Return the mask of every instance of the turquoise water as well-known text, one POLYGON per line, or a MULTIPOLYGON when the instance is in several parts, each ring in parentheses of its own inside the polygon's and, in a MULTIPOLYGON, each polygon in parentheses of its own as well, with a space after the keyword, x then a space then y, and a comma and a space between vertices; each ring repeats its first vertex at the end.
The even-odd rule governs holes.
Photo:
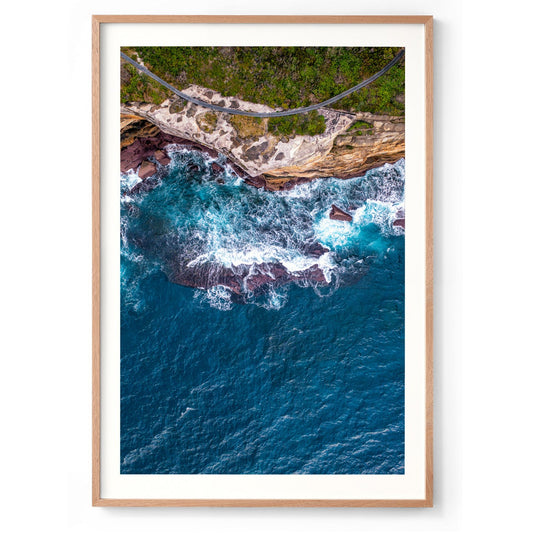
POLYGON ((212 160, 201 153, 175 148, 170 169, 161 169, 153 190, 135 194, 128 191, 139 181, 133 173, 122 176, 121 345, 121 473, 308 474, 402 474, 404 470, 404 234, 391 224, 403 207, 404 161, 369 172, 364 178, 316 180, 287 192, 274 193, 249 187, 218 159, 225 171, 218 175, 209 167, 212 160), (353 214, 353 223, 330 220, 328 214, 332 203, 353 214), (250 290, 251 278, 259 272, 270 281, 250 290), (320 277, 305 275, 309 271, 320 272, 320 277))

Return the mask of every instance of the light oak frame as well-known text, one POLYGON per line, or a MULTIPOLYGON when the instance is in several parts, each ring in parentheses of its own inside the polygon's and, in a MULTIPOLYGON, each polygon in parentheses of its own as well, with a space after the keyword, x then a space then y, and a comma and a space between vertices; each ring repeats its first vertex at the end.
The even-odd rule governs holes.
POLYGON ((110 507, 114 506, 131 507, 200 507, 204 506, 219 507, 433 507, 433 501, 433 16, 226 16, 94 15, 92 21, 92 215, 93 223, 92 252, 92 404, 92 506, 110 507), (100 25, 107 23, 202 23, 223 24, 227 23, 296 24, 423 24, 425 29, 425 72, 426 90, 425 94, 426 194, 426 380, 425 386, 426 398, 426 479, 425 498, 417 500, 311 499, 116 499, 102 498, 100 492, 100 400, 100 371, 100 150, 100 25))

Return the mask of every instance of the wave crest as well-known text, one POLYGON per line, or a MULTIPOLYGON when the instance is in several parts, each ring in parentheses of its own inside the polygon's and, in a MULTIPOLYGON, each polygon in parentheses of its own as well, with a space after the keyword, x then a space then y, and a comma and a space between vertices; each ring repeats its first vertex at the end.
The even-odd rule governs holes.
MULTIPOLYGON (((165 175, 152 190, 123 196, 121 217, 122 247, 132 257, 144 257, 147 262, 158 263, 171 281, 201 289, 202 301, 219 310, 230 310, 236 301, 264 306, 270 309, 283 307, 287 295, 280 287, 287 283, 313 287, 322 295, 334 290, 344 283, 351 283, 375 255, 384 254, 404 230, 393 223, 404 210, 404 160, 372 170, 359 179, 318 179, 283 192, 275 193, 253 188, 244 183, 225 162, 222 156, 215 159, 205 154, 177 147, 168 150, 172 162, 165 175), (329 219, 329 211, 334 203, 353 217, 352 223, 329 219), (213 161, 223 170, 215 173, 212 168, 213 161)), ((129 191, 140 182, 132 171, 121 176, 122 189, 129 191)))

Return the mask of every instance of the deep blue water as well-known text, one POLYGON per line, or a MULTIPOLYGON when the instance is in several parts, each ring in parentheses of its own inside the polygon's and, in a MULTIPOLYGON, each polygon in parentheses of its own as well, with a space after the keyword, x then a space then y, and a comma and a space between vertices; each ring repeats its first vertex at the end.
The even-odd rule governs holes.
POLYGON ((372 171, 362 178, 317 180, 281 194, 251 188, 226 168, 221 183, 216 182, 207 157, 194 151, 176 150, 171 169, 154 190, 139 194, 127 194, 137 180, 134 174, 122 175, 121 348, 121 473, 174 474, 404 474, 404 231, 391 225, 398 211, 403 209, 404 161, 372 171), (170 282, 168 278, 202 264, 203 269, 232 268, 281 263, 291 273, 318 265, 329 282, 323 285, 311 281, 264 286, 260 292, 244 292, 238 297, 225 287, 193 288, 170 282), (329 220, 328 213, 332 202, 354 215, 353 223, 329 220), (314 241, 330 250, 319 258, 306 252, 314 241))

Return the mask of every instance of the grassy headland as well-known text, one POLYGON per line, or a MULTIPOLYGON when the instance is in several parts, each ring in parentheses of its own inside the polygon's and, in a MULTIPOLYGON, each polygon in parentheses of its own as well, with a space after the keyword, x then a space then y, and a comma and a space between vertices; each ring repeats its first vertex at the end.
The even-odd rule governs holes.
MULTIPOLYGON (((288 109, 310 105, 330 98, 369 77, 385 66, 399 52, 399 48, 292 47, 135 47, 122 50, 135 59, 135 52, 150 70, 180 90, 191 84, 197 84, 218 91, 224 96, 234 96, 247 101, 288 109)), ((331 108, 353 112, 361 111, 402 116, 404 112, 404 64, 402 60, 388 72, 369 86, 333 104, 331 108)), ((121 74, 121 101, 143 101, 159 104, 166 98, 172 96, 170 92, 128 64, 123 64, 121 74)), ((324 118, 315 111, 306 114, 272 119, 268 119, 268 130, 277 135, 304 134, 314 135, 325 131, 324 118)))

